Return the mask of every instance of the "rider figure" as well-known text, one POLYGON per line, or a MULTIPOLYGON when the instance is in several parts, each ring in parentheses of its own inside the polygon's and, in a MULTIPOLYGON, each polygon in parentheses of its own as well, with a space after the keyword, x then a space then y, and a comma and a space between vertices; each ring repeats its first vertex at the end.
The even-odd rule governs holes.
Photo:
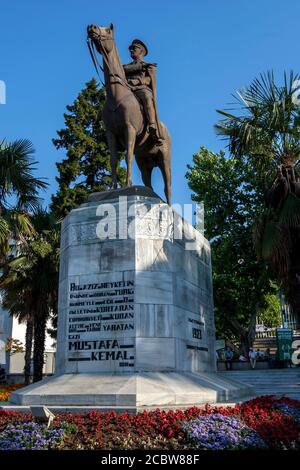
POLYGON ((148 63, 144 62, 144 56, 148 55, 148 50, 145 44, 140 39, 134 39, 129 47, 130 54, 133 61, 129 64, 123 65, 127 81, 135 95, 142 103, 147 119, 149 132, 151 136, 157 144, 161 145, 163 138, 162 138, 157 117, 156 104, 156 83, 155 70, 156 64, 148 63))

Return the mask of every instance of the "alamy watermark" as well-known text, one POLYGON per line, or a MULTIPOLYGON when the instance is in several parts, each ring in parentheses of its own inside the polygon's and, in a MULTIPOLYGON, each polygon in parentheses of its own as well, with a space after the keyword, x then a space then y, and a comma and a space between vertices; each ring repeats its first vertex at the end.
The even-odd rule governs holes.
POLYGON ((138 237, 148 237, 152 239, 163 239, 181 240, 184 244, 185 250, 197 250, 199 247, 199 233, 204 236, 204 208, 203 204, 174 204, 171 206, 165 203, 160 203, 150 204, 146 202, 132 201, 126 196, 119 196, 118 203, 103 203, 98 206, 96 210, 96 214, 99 219, 96 228, 96 234, 99 239, 104 240, 112 240, 116 239, 120 240, 131 239, 138 237))
POLYGON ((6 85, 4 81, 2 80, 0 80, 0 104, 1 104, 5 105, 6 103, 6 85))
POLYGON ((300 340, 294 340, 292 344, 292 349, 294 350, 292 354, 291 359, 293 364, 298 365, 300 364, 300 340))

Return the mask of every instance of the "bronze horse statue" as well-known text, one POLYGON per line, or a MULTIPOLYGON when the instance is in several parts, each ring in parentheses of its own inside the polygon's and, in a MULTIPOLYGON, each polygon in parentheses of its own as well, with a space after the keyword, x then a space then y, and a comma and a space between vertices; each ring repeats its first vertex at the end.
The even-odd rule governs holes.
POLYGON ((104 76, 106 91, 106 100, 102 114, 104 124, 110 152, 110 162, 114 187, 117 188, 116 168, 119 157, 118 151, 126 151, 127 175, 126 186, 132 186, 132 167, 134 154, 142 177, 143 183, 152 189, 151 180, 152 171, 154 167, 159 167, 163 175, 165 196, 168 204, 171 204, 171 140, 166 126, 160 121, 159 125, 163 141, 159 146, 152 138, 147 128, 147 122, 141 105, 127 82, 124 70, 114 40, 113 26, 107 27, 101 27, 90 24, 87 29, 88 36, 98 51, 102 56, 104 76))

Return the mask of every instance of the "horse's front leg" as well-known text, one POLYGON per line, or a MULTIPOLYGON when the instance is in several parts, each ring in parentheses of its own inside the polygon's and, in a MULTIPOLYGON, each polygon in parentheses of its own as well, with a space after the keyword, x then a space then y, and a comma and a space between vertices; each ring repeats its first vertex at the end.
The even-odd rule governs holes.
POLYGON ((119 157, 118 154, 117 146, 117 142, 115 134, 108 130, 106 130, 106 135, 110 152, 110 163, 111 167, 112 177, 113 188, 116 189, 117 187, 117 183, 116 170, 119 157))
POLYGON ((127 179, 126 183, 127 187, 131 187, 132 185, 132 168, 134 151, 136 138, 136 131, 134 127, 130 124, 126 127, 126 150, 127 172, 127 179))

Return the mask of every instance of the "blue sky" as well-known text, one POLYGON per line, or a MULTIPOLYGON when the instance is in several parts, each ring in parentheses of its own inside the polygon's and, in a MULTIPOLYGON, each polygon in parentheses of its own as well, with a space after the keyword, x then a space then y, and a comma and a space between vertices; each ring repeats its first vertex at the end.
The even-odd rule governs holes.
MULTIPOLYGON (((0 105, 0 139, 28 138, 34 143, 38 165, 38 175, 47 177, 51 187, 44 196, 46 204, 50 201, 50 194, 56 190, 55 177, 57 173, 55 163, 63 158, 64 153, 55 149, 51 140, 64 125, 63 115, 66 105, 72 103, 78 93, 95 74, 86 46, 86 26, 91 23, 105 26, 113 22, 115 27, 115 38, 123 63, 130 61, 128 46, 133 38, 140 38, 148 45, 149 53, 147 60, 158 63, 157 76, 158 103, 160 116, 170 130, 173 144, 173 202, 189 203, 191 194, 185 179, 186 165, 191 162, 192 156, 203 145, 216 152, 225 147, 225 143, 215 136, 213 126, 219 118, 215 109, 227 107, 231 100, 231 93, 249 84, 259 73, 272 69, 280 82, 284 69, 299 72, 299 31, 300 1, 259 0, 246 1, 240 0, 154 0, 147 2, 132 0, 43 0, 16 0, 10 1, 0 0, 0 79, 5 81, 7 89, 7 105, 0 105)), ((157 171, 154 175, 154 189, 163 196, 161 175, 157 171)), ((141 184, 139 173, 135 165, 134 172, 134 183, 141 184)))

